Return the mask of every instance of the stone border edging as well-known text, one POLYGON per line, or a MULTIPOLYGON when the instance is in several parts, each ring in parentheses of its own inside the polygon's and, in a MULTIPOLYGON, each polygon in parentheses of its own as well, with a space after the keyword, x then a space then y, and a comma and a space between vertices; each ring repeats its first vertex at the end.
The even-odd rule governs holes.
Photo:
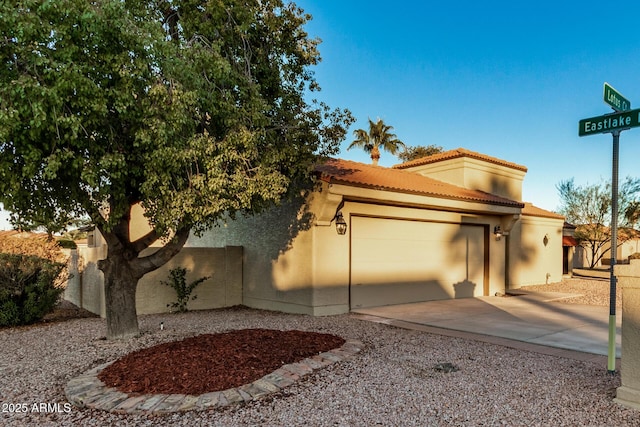
POLYGON ((198 395, 170 394, 134 394, 130 395, 108 386, 98 379, 99 373, 113 362, 102 364, 69 381, 64 391, 69 402, 81 408, 85 407, 123 414, 142 413, 165 413, 189 411, 193 410, 200 411, 215 407, 223 407, 238 403, 251 401, 279 391, 312 372, 349 358, 361 351, 364 346, 362 342, 348 339, 341 347, 319 354, 291 364, 284 365, 275 371, 251 383, 235 388, 198 395))

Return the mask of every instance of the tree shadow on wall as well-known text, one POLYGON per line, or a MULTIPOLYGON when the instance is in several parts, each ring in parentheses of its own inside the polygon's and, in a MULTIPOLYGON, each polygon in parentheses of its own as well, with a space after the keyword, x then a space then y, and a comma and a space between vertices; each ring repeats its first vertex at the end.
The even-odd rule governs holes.
POLYGON ((312 188, 306 187, 276 204, 256 214, 238 214, 233 218, 228 218, 222 227, 216 227, 210 231, 214 246, 236 245, 242 246, 247 250, 259 252, 261 258, 267 258, 275 261, 279 256, 292 248, 293 242, 302 232, 310 230, 314 223, 315 217, 310 210, 308 201, 312 188))
POLYGON ((484 291, 484 283, 479 284, 472 281, 471 278, 478 278, 484 281, 485 274, 485 270, 489 255, 486 243, 489 228, 487 224, 462 223, 455 234, 451 238, 451 261, 456 265, 457 262, 464 262, 464 279, 454 284, 455 299, 459 298, 474 297, 478 285, 482 286, 479 292, 481 296, 484 291))

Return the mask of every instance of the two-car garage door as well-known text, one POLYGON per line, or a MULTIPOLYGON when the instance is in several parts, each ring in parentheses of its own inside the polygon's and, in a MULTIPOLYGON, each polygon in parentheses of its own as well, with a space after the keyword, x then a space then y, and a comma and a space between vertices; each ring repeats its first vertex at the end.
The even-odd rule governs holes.
POLYGON ((485 295, 488 278, 488 227, 484 225, 420 221, 371 217, 351 216, 351 260, 350 305, 352 309, 430 300, 470 297, 485 295))

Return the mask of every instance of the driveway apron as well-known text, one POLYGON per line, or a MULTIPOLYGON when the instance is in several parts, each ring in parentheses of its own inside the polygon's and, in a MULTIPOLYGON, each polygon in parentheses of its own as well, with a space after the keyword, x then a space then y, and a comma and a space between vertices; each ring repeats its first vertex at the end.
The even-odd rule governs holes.
MULTIPOLYGON (((516 296, 467 298, 422 302, 358 309, 351 312, 362 315, 364 319, 393 324, 394 320, 415 324, 498 337, 540 345, 600 355, 608 355, 608 329, 609 307, 563 304, 556 301, 575 295, 554 293, 524 293, 516 296)), ((621 314, 617 315, 616 356, 620 357, 620 338, 621 314)))

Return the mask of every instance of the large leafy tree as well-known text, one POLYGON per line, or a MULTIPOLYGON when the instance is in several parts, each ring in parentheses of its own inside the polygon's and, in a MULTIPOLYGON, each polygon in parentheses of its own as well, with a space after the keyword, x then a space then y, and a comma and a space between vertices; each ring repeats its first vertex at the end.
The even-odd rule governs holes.
MULTIPOLYGON (((557 186, 561 202, 559 213, 565 216, 567 221, 577 226, 575 236, 580 245, 587 251, 587 259, 592 269, 610 251, 611 241, 612 197, 611 182, 603 182, 596 184, 576 185, 573 179, 560 181, 557 186)), ((618 216, 617 221, 619 229, 617 243, 620 245, 635 235, 633 231, 637 224, 640 217, 640 179, 628 177, 618 186, 618 216)))
POLYGON ((369 130, 357 129, 354 132, 355 140, 349 145, 348 150, 355 147, 362 148, 366 153, 370 154, 373 164, 377 166, 380 156, 380 149, 383 149, 393 155, 399 152, 406 145, 398 139, 396 135, 392 133, 393 127, 385 124, 383 120, 379 119, 375 122, 368 118, 369 124, 369 130))
POLYGON ((213 0, 206 2, 190 0, 22 0, 0 4, 0 202, 14 214, 14 220, 24 224, 41 222, 64 223, 69 217, 89 217, 106 239, 109 254, 97 265, 104 273, 108 338, 124 338, 138 334, 135 300, 136 283, 142 276, 164 264, 182 248, 191 230, 197 234, 213 226, 222 216, 259 211, 275 203, 306 178, 318 155, 334 154, 352 120, 349 112, 306 100, 310 92, 319 89, 310 68, 319 61, 318 40, 311 39, 302 27, 311 18, 295 5, 276 0, 213 0), (131 208, 140 203, 153 230, 133 242, 130 238, 131 208), (160 238, 165 245, 147 257, 138 254, 160 238))

